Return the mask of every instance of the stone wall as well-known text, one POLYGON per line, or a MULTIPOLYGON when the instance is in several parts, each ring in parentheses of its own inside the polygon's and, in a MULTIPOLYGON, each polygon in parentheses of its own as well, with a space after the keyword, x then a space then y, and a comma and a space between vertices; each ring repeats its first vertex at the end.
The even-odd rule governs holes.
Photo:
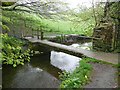
POLYGON ((116 44, 116 48, 117 52, 119 52, 120 54, 120 19, 119 19, 117 27, 116 31, 117 29, 117 37, 116 44))
POLYGON ((93 49, 100 51, 112 51, 113 47, 114 39, 113 41, 114 37, 114 33, 115 33, 113 26, 114 28, 113 24, 112 24, 108 22, 104 23, 106 22, 102 23, 98 26, 95 28, 94 29, 93 37, 95 37, 95 39, 93 39, 93 49))

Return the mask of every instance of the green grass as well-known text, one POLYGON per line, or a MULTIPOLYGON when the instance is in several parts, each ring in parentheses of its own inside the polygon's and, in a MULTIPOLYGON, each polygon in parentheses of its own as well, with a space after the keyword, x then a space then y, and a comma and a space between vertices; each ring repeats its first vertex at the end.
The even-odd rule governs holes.
POLYGON ((14 25, 14 26, 18 27, 23 25, 19 25, 21 22, 22 24, 24 20, 24 24, 26 25, 26 29, 29 28, 33 28, 35 30, 39 30, 37 29, 41 30, 41 27, 43 31, 46 32, 51 32, 55 33, 53 32, 60 34, 83 34, 87 36, 91 36, 93 31, 94 23, 94 19, 92 18, 86 21, 83 21, 79 23, 69 21, 59 20, 54 21, 56 20, 45 19, 41 19, 38 15, 34 14, 25 13, 19 12, 20 13, 13 11, 2 11, 3 15, 1 16, 4 17, 3 20, 3 22, 5 18, 5 23, 6 22, 10 24, 11 24, 11 23, 7 21, 8 19, 9 21, 11 17, 11 21, 14 25), (7 19, 6 21, 6 17, 7 19))
POLYGON ((114 67, 120 67, 120 64, 119 63, 117 64, 110 63, 105 61, 99 60, 92 58, 87 57, 83 57, 86 63, 90 63, 90 62, 103 64, 108 64, 113 66, 114 67))
POLYGON ((48 31, 53 32, 55 32, 65 34, 83 34, 87 36, 91 36, 93 32, 94 21, 95 20, 91 19, 86 22, 83 22, 85 21, 78 23, 80 24, 75 24, 75 23, 70 21, 66 21, 60 20, 56 22, 51 20, 46 20, 48 19, 44 20, 43 19, 43 23, 45 23, 49 29, 48 31))
POLYGON ((80 61, 80 63, 79 67, 76 68, 73 72, 74 73, 70 73, 64 72, 60 74, 60 78, 62 81, 60 87, 61 88, 82 88, 82 86, 86 84, 89 80, 89 76, 90 76, 92 70, 92 66, 86 62, 85 63, 84 59, 80 61))

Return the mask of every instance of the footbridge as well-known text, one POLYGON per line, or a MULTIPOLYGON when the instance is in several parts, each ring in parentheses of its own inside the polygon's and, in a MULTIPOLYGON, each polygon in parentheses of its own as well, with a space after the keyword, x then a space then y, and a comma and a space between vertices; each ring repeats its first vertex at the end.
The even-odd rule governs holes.
POLYGON ((65 45, 53 42, 46 40, 41 40, 36 38, 24 37, 24 39, 25 39, 32 43, 36 43, 40 45, 41 46, 42 46, 46 49, 50 48, 48 49, 52 50, 59 51, 72 55, 79 57, 83 56, 81 55, 86 56, 92 58, 93 58, 104 61, 115 64, 118 64, 118 60, 119 54, 108 53, 102 52, 95 52, 87 50, 81 48, 77 48, 70 46, 65 45))

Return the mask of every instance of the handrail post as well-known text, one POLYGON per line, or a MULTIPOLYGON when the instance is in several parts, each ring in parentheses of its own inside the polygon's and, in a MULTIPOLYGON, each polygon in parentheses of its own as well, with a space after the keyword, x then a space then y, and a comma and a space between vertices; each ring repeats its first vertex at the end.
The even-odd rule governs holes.
POLYGON ((33 31, 33 27, 32 30, 32 38, 34 38, 33 34, 34 32, 33 31))
POLYGON ((42 30, 41 32, 41 40, 45 39, 44 38, 44 34, 43 36, 44 32, 42 30))
POLYGON ((39 39, 39 28, 37 31, 37 39, 39 39))

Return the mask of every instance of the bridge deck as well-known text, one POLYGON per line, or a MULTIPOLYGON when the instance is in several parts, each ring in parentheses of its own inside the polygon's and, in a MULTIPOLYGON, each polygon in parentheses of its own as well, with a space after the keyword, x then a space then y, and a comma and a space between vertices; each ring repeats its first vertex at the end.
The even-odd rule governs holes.
POLYGON ((85 56, 93 58, 104 61, 115 64, 118 64, 118 54, 109 53, 101 52, 95 52, 87 50, 81 49, 82 48, 77 48, 65 45, 57 43, 52 42, 45 40, 41 40, 33 38, 24 38, 26 39, 33 43, 39 43, 40 45, 47 46, 51 48, 51 50, 58 50, 66 53, 80 57, 82 56, 80 55, 85 55, 85 56))

